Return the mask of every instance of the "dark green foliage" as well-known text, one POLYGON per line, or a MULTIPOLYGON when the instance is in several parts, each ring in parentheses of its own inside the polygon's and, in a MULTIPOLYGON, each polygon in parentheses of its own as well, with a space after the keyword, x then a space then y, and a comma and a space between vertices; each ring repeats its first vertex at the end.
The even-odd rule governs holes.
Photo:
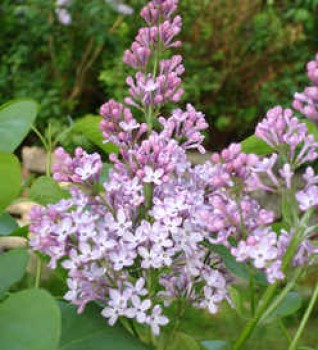
POLYGON ((59 127, 68 125, 71 119, 82 115, 86 112, 95 112, 98 106, 104 99, 103 93, 98 88, 97 79, 102 59, 110 54, 119 57, 119 52, 124 50, 121 41, 121 31, 127 31, 126 19, 131 21, 130 17, 124 17, 113 10, 104 0, 72 1, 69 11, 72 17, 72 23, 67 26, 58 22, 55 12, 55 0, 28 0, 24 1, 14 0, 3 0, 0 7, 0 104, 11 98, 28 96, 32 96, 41 103, 41 108, 37 122, 39 129, 45 128, 51 119, 58 120, 59 127))

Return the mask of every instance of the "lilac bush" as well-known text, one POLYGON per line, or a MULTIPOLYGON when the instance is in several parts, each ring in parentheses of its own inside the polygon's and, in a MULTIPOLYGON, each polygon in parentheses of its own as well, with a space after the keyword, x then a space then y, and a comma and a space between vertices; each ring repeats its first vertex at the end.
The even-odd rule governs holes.
MULTIPOLYGON (((177 323, 188 306, 206 310, 212 314, 217 313, 223 302, 233 305, 228 288, 238 281, 233 277, 219 248, 225 248, 237 262, 244 262, 250 271, 251 283, 256 272, 265 275, 269 286, 262 302, 254 306, 254 316, 232 349, 241 349, 278 291, 280 283, 289 279, 295 267, 305 269, 316 257, 318 250, 312 239, 317 227, 311 219, 318 206, 318 176, 311 164, 318 159, 318 144, 303 122, 296 117, 291 109, 273 108, 257 126, 255 136, 272 150, 265 156, 244 153, 240 144, 232 144, 202 165, 193 166, 186 157, 189 149, 205 153, 202 132, 208 128, 204 115, 188 103, 185 110, 178 108, 167 114, 171 104, 177 104, 182 98, 181 76, 184 72, 181 55, 169 56, 170 50, 182 46, 176 37, 181 31, 182 21, 180 16, 176 15, 178 0, 153 0, 140 12, 148 26, 140 29, 135 41, 124 56, 124 62, 137 71, 135 75, 127 77, 128 95, 123 104, 112 100, 101 106, 102 121, 100 127, 105 143, 110 142, 118 146, 119 154, 110 156, 113 167, 106 182, 101 180, 103 164, 99 154, 89 155, 79 147, 73 157, 60 148, 55 152, 58 160, 53 169, 55 181, 69 183, 70 197, 46 207, 34 207, 30 215, 31 247, 50 257, 50 268, 61 266, 67 270, 68 291, 64 298, 77 306, 80 313, 88 302, 96 302, 103 307, 102 314, 111 326, 120 320, 138 336, 139 324, 149 328, 154 336, 159 336, 162 328, 171 323, 177 323), (282 212, 275 212, 263 206, 257 195, 264 192, 276 193, 282 200, 282 212), (172 320, 166 311, 172 305, 177 305, 178 313, 172 320)), ((295 96, 294 107, 310 118, 316 119, 315 86, 295 96)), ((317 62, 311 62, 308 66, 310 80, 317 82, 317 62)), ((152 337, 153 345, 163 348, 159 337, 152 337)))

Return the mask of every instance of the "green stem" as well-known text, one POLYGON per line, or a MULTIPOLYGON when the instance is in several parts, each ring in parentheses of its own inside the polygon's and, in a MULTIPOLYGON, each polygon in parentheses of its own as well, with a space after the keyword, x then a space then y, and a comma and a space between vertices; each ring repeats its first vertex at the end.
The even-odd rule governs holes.
POLYGON ((180 326, 181 322, 182 319, 186 310, 186 304, 184 300, 180 300, 182 301, 178 301, 178 305, 176 319, 173 327, 171 332, 167 338, 167 339, 162 347, 162 350, 165 350, 177 332, 180 326))
POLYGON ((237 350, 241 349, 243 345, 244 345, 251 335, 255 328, 258 324, 263 314, 267 308, 271 301, 274 296, 278 286, 277 282, 268 287, 262 299, 264 300, 257 310, 254 317, 249 321, 240 336, 236 342, 233 347, 233 350, 237 350))
POLYGON ((42 267, 42 260, 40 256, 37 256, 37 264, 36 275, 35 284, 35 288, 39 288, 40 286, 41 279, 42 267))
POLYGON ((46 175, 47 177, 51 177, 52 155, 52 135, 51 124, 49 124, 48 129, 48 146, 46 150, 47 154, 46 159, 46 175))
POLYGON ((47 152, 46 161, 46 175, 47 177, 51 177, 51 173, 52 161, 52 156, 51 152, 47 152))
POLYGON ((289 347, 288 350, 295 350, 306 325, 312 312, 316 302, 318 298, 318 282, 315 287, 314 291, 307 309, 303 317, 300 325, 294 337, 292 342, 289 347))
POLYGON ((261 322, 265 321, 267 317, 269 317, 275 309, 279 306, 286 296, 292 289, 303 272, 303 269, 299 268, 300 269, 297 269, 295 274, 292 280, 287 284, 283 290, 279 295, 272 303, 267 309, 265 313, 263 315, 261 319, 261 322))
POLYGON ((151 183, 146 183, 144 186, 145 205, 145 209, 148 211, 150 210, 152 206, 153 194, 153 187, 151 183))
POLYGON ((255 280, 254 273, 251 266, 250 265, 249 272, 249 279, 250 297, 250 301, 251 313, 253 317, 255 314, 256 305, 255 300, 255 280))
POLYGON ((290 334, 286 328, 283 322, 284 321, 280 319, 279 321, 279 325, 281 330, 283 334, 286 338, 289 344, 293 341, 292 340, 290 334))

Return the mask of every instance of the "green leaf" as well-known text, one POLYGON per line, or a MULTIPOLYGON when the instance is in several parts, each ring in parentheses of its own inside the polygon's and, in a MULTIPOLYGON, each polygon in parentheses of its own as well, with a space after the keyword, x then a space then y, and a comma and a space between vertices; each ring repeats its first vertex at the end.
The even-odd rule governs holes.
POLYGON ((10 287, 21 280, 25 273, 27 264, 29 259, 29 256, 26 250, 18 249, 1 254, 0 257, 0 297, 7 291, 11 288, 10 287))
POLYGON ((298 347, 297 350, 317 350, 311 347, 303 346, 302 346, 300 347, 298 347))
POLYGON ((29 231, 29 226, 27 225, 25 226, 19 227, 15 229, 15 230, 10 233, 10 236, 18 237, 22 237, 27 238, 29 231))
POLYGON ((241 142, 242 150, 244 152, 250 154, 255 154, 260 156, 265 155, 271 154, 274 151, 272 147, 270 147, 267 143, 253 135, 241 142))
POLYGON ((2 213, 4 214, 0 215, 0 236, 2 235, 6 236, 10 234, 20 227, 18 225, 16 222, 12 217, 11 215, 7 213, 2 213))
POLYGON ((281 234, 281 230, 285 230, 287 231, 291 228, 286 224, 288 223, 282 222, 278 222, 271 225, 273 231, 280 235, 281 234))
POLYGON ((63 199, 69 198, 70 196, 68 192, 60 187, 57 182, 56 182, 51 178, 44 176, 42 176, 35 181, 31 188, 29 193, 30 199, 42 205, 54 204, 63 199))
POLYGON ((22 179, 22 175, 20 165, 18 160, 13 154, 2 152, 0 152, 0 213, 19 195, 21 189, 22 179))
POLYGON ((104 144, 103 141, 102 133, 99 127, 101 121, 101 117, 92 115, 88 115, 83 118, 77 121, 73 128, 74 131, 83 134, 86 138, 99 147, 107 154, 112 153, 118 153, 118 147, 111 143, 104 144))
POLYGON ((36 117, 38 109, 38 105, 35 101, 28 99, 21 99, 10 101, 0 107, 0 151, 13 152, 21 143, 28 133, 36 117))
MULTIPOLYGON (((236 260, 231 254, 227 248, 221 245, 214 245, 210 248, 220 255, 227 269, 235 275, 243 279, 248 280, 250 276, 249 272, 249 268, 246 263, 242 262, 237 262, 236 260)), ((264 274, 259 270, 253 267, 253 271, 255 280, 255 282, 261 285, 266 286, 268 285, 268 282, 264 274)))
POLYGON ((80 315, 77 314, 76 307, 64 303, 60 303, 60 307, 62 314, 62 335, 58 350, 141 350, 146 350, 146 347, 140 343, 137 339, 132 336, 124 329, 119 325, 112 327, 108 326, 107 321, 100 314, 100 310, 96 305, 92 304, 87 306, 84 313, 80 315))
POLYGON ((0 328, 1 350, 55 350, 57 349, 60 336, 61 320, 59 309, 54 299, 50 294, 43 290, 36 289, 27 290, 13 294, 0 305, 0 328))
POLYGON ((265 321, 267 323, 272 322, 281 318, 291 315, 295 313, 301 308, 302 302, 302 298, 300 294, 296 292, 289 292, 283 300, 278 306, 275 311, 272 312, 265 321))
POLYGON ((181 332, 177 332, 174 336, 171 342, 167 345, 166 350, 200 350, 200 344, 192 337, 186 334, 181 332))
POLYGON ((204 348, 208 350, 225 350, 229 349, 228 343, 224 341, 214 340, 212 341, 205 341, 201 343, 204 348))

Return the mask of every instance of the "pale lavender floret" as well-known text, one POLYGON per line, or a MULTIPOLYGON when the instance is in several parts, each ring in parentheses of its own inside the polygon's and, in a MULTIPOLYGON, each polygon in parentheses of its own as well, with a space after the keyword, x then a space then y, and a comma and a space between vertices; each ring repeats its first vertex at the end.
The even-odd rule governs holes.
POLYGON ((143 182, 148 183, 153 183, 156 185, 161 185, 162 181, 162 178, 164 174, 164 170, 162 169, 153 170, 151 167, 147 166, 144 169, 144 173, 145 175, 143 179, 143 182))
POLYGON ((306 187, 313 185, 317 185, 318 183, 318 175, 316 175, 314 170, 311 166, 307 167, 305 173, 303 174, 303 178, 306 182, 306 187))
POLYGON ((146 323, 147 319, 147 314, 146 312, 150 309, 151 305, 151 301, 148 299, 141 301, 140 297, 135 295, 133 295, 131 299, 132 299, 132 303, 133 307, 134 318, 136 318, 137 322, 142 324, 146 323))
POLYGON ((102 315, 106 318, 108 318, 108 321, 109 325, 113 326, 116 322, 119 316, 125 316, 130 318, 130 317, 134 311, 133 309, 128 308, 129 293, 125 292, 121 293, 118 290, 114 289, 110 289, 109 292, 110 299, 108 303, 108 307, 104 308, 102 311, 102 315))
POLYGON ((162 309, 160 305, 156 305, 153 309, 151 315, 149 315, 146 319, 146 323, 150 326, 152 331, 154 335, 159 335, 160 331, 160 326, 164 326, 168 324, 169 323, 169 319, 167 317, 162 314, 162 309))
POLYGON ((316 207, 318 206, 318 186, 309 186, 308 188, 302 191, 297 192, 296 194, 296 198, 299 204, 299 208, 303 211, 306 211, 311 208, 316 207))
POLYGON ((292 179, 294 175, 294 171, 291 168, 290 164, 286 163, 288 164, 284 164, 283 168, 279 170, 279 172, 281 176, 285 181, 286 186, 289 190, 291 187, 292 179))

